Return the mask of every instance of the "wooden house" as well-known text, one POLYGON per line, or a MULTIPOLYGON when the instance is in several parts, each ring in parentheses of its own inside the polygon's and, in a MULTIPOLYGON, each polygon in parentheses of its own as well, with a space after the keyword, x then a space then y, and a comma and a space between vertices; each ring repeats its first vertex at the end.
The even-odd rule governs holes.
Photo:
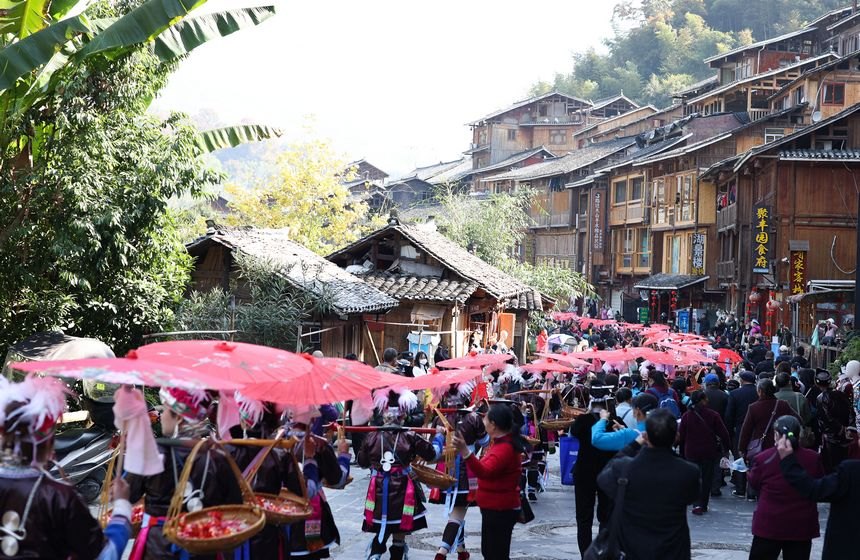
POLYGON ((805 109, 799 116, 798 123, 806 125, 829 117, 860 101, 860 49, 846 55, 806 71, 773 94, 769 99, 772 112, 805 104, 805 109))
POLYGON ((228 292, 232 291, 239 302, 249 298, 249 293, 237 264, 237 253, 275 265, 281 275, 299 290, 325 300, 329 308, 327 313, 310 318, 303 323, 299 335, 304 350, 320 350, 328 357, 341 357, 354 352, 361 358, 370 361, 372 355, 362 351, 369 340, 364 318, 370 317, 375 319, 399 305, 397 300, 376 289, 309 250, 289 240, 288 229, 258 229, 249 227, 231 228, 217 226, 210 229, 206 234, 185 246, 194 260, 189 289, 203 292, 219 287, 228 292))
MULTIPOLYGON (((843 284, 855 280, 858 204, 857 175, 860 170, 860 103, 841 112, 786 136, 717 163, 703 173, 702 178, 716 183, 718 202, 718 234, 721 250, 718 272, 721 285, 727 289, 726 307, 740 314, 758 318, 772 333, 777 322, 790 324, 790 307, 785 304, 790 294, 805 294, 811 283, 834 282, 843 284), (770 298, 783 303, 781 311, 769 315, 764 304, 770 298), (755 291, 763 293, 762 300, 750 305, 748 296, 755 291)), ((815 316, 848 311, 832 308, 815 311, 815 316)))
POLYGON ((350 198, 355 201, 366 202, 371 209, 378 210, 383 206, 385 198, 385 181, 390 175, 363 159, 348 163, 343 176, 351 176, 351 180, 342 182, 350 190, 350 198))
POLYGON ((474 168, 471 172, 471 192, 476 193, 491 193, 499 191, 492 190, 495 185, 491 182, 485 180, 493 175, 538 164, 557 157, 555 153, 543 146, 539 146, 533 149, 529 149, 515 154, 499 162, 478 168, 474 168))
POLYGON ((487 263, 436 231, 433 224, 409 225, 392 216, 387 226, 330 255, 328 259, 340 267, 354 273, 358 279, 398 300, 400 304, 381 320, 371 321, 374 345, 378 352, 387 347, 405 349, 411 340, 438 337, 435 341, 447 345, 452 357, 464 355, 474 340, 483 346, 491 333, 508 332, 508 343, 522 360, 525 353, 529 312, 548 309, 553 304, 539 292, 487 263))

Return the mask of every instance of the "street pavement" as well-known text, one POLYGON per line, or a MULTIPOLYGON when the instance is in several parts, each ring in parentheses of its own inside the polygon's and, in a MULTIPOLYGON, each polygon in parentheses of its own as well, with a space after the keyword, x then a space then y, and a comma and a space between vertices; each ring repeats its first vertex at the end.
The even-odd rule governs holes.
MULTIPOLYGON (((547 488, 533 505, 536 519, 527 525, 517 525, 514 531, 511 555, 512 560, 547 560, 580 558, 576 544, 576 531, 573 487, 560 485, 558 454, 550 455, 550 468, 547 488)), ((708 513, 701 517, 688 514, 694 559, 746 560, 752 538, 750 531, 755 503, 731 496, 729 487, 723 489, 723 497, 712 498, 708 513)), ((368 472, 353 466, 354 482, 341 491, 326 490, 341 536, 341 545, 331 551, 333 558, 363 560, 370 535, 360 531, 368 472)), ((433 560, 446 519, 443 505, 428 504, 428 529, 408 536, 409 560, 433 560)), ((467 546, 475 560, 480 558, 480 512, 476 507, 468 512, 466 524, 467 546)), ((814 541, 812 558, 820 558, 822 541, 821 537, 814 541)), ((819 506, 822 532, 826 522, 827 506, 819 506)), ((593 534, 598 532, 595 524, 593 534)), ((449 559, 457 558, 452 554, 449 559)))

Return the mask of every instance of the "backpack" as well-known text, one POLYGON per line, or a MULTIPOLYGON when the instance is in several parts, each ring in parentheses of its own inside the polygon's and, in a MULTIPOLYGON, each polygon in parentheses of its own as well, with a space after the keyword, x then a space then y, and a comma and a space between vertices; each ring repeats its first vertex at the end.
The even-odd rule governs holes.
POLYGON ((657 392, 657 390, 652 388, 651 391, 657 397, 660 408, 669 410, 674 415, 676 419, 680 419, 681 415, 680 407, 672 394, 672 390, 670 389, 665 393, 661 394, 657 392))

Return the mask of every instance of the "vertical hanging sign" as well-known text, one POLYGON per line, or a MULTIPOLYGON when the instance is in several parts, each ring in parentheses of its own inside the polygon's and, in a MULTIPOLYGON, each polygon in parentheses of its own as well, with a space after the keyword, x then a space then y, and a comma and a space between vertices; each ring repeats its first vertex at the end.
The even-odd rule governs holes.
POLYGON ((770 263, 772 252, 773 240, 770 232, 772 208, 768 205, 754 205, 753 214, 752 242, 753 273, 757 273, 766 274, 770 272, 770 263))
POLYGON ((591 226, 592 234, 592 250, 596 252, 603 252, 605 248, 605 211, 606 187, 594 187, 592 191, 591 226))
POLYGON ((789 274, 791 295, 802 294, 805 292, 806 280, 806 251, 790 251, 790 270, 789 274))
POLYGON ((694 275, 705 275, 705 253, 706 233, 694 233, 692 236, 692 244, 691 273, 694 275))

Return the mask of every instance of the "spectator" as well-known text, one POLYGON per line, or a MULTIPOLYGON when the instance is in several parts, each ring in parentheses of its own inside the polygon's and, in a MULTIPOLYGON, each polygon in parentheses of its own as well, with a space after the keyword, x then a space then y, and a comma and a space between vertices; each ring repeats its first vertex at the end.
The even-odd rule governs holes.
POLYGON ((808 360, 805 357, 805 351, 802 346, 798 346, 798 347, 795 351, 795 355, 792 357, 791 362, 793 364, 797 364, 799 368, 808 368, 809 366, 808 360))
POLYGON ((836 336, 838 329, 834 319, 828 318, 826 322, 824 336, 821 341, 822 345, 827 346, 833 346, 836 341, 836 336))
POLYGON ((751 334, 752 343, 749 350, 746 355, 747 360, 751 362, 754 368, 766 357, 767 350, 762 341, 761 336, 751 334))
POLYGON ((616 423, 616 431, 607 431, 610 415, 607 410, 600 411, 600 419, 592 428, 591 435, 592 445, 599 449, 607 451, 619 451, 629 444, 636 440, 640 433, 646 429, 645 422, 647 414, 659 407, 659 403, 655 397, 648 393, 638 395, 633 401, 633 413, 637 422, 637 429, 622 427, 616 423))
POLYGON ((622 472, 626 471, 628 482, 618 530, 619 545, 628 560, 644 560, 659 559, 686 560, 691 558, 691 544, 686 512, 687 506, 695 501, 699 493, 699 471, 694 465, 675 455, 672 450, 677 434, 677 421, 669 410, 659 409, 650 413, 646 421, 646 435, 629 447, 634 457, 622 456, 611 461, 598 478, 599 485, 611 498, 615 497, 622 472))
POLYGON ((627 428, 636 429, 638 423, 633 412, 631 401, 633 397, 631 389, 625 388, 620 388, 616 393, 616 415, 624 424, 627 428))
POLYGON ((720 384, 719 377, 713 373, 708 373, 703 380, 705 397, 707 397, 707 407, 719 414, 725 425, 726 422, 726 414, 728 402, 728 394, 719 388, 720 384))
POLYGON ((525 446, 519 434, 519 426, 515 425, 512 409, 505 404, 493 404, 484 418, 485 429, 492 442, 484 458, 479 459, 474 455, 460 434, 454 435, 454 443, 471 471, 478 478, 478 488, 475 496, 482 514, 481 549, 483 557, 503 560, 509 558, 512 530, 518 518, 521 503, 519 486, 522 459, 525 446))
POLYGON ((761 334, 761 330, 758 319, 752 319, 750 324, 749 333, 750 337, 754 337, 760 340, 761 334))
POLYGON ((757 363, 755 368, 755 372, 758 376, 758 374, 773 372, 775 371, 774 358, 773 352, 769 351, 766 351, 764 359, 757 363))
POLYGON ((817 417, 818 429, 822 439, 821 455, 827 473, 835 472, 837 465, 847 457, 850 444, 850 439, 847 432, 847 426, 853 425, 851 405, 848 396, 843 392, 834 390, 831 385, 832 378, 830 373, 824 369, 818 369, 816 375, 816 385, 820 393, 817 398, 817 417))
POLYGON ((708 408, 708 402, 704 391, 699 390, 692 393, 690 409, 682 416, 679 433, 679 446, 682 456, 699 467, 701 475, 701 487, 698 498, 694 503, 692 514, 701 515, 708 511, 708 505, 713 485, 713 478, 719 466, 720 459, 730 446, 730 438, 727 430, 718 413, 708 408))
POLYGON ((737 444, 741 428, 743 425, 749 405, 757 400, 758 397, 755 386, 756 379, 754 374, 750 371, 743 371, 739 374, 741 386, 728 394, 726 414, 727 426, 730 434, 733 438, 733 445, 734 455, 738 456, 737 444))
POLYGON ((599 415, 605 408, 605 392, 598 393, 596 389, 590 394, 589 413, 579 415, 574 422, 571 432, 579 441, 579 449, 573 472, 575 483, 574 489, 578 547, 581 555, 584 555, 592 541, 592 529, 594 521, 596 504, 598 523, 602 529, 608 521, 611 508, 609 497, 597 486, 597 477, 613 456, 614 452, 600 450, 593 446, 591 440, 592 427, 597 423, 599 415))
POLYGON ((668 408, 678 420, 681 415, 681 402, 680 397, 675 390, 669 387, 664 372, 654 371, 649 377, 650 387, 646 392, 652 395, 657 399, 660 408, 668 408))
POLYGON ((856 557, 857 552, 856 531, 857 520, 860 519, 860 460, 847 460, 838 465, 836 472, 817 479, 811 477, 807 474, 795 453, 795 447, 788 437, 782 436, 777 444, 777 451, 781 459, 780 467, 785 478, 801 495, 817 502, 829 502, 831 506, 825 534, 822 560, 839 560, 856 557))
POLYGON ((682 415, 687 409, 690 404, 690 398, 687 394, 687 383, 685 379, 681 377, 676 377, 672 383, 672 388, 678 396, 680 400, 680 411, 682 415))
MULTIPOLYGON (((739 438, 739 451, 749 465, 753 459, 751 443, 761 441, 760 452, 774 447, 774 438, 772 429, 776 418, 786 415, 790 415, 799 418, 787 403, 775 398, 775 387, 771 380, 760 380, 757 386, 758 401, 750 404, 739 438)), ((746 497, 750 498, 753 493, 748 490, 746 497)))
MULTIPOLYGON (((819 536, 818 511, 815 502, 797 492, 781 474, 779 464, 775 459, 779 450, 772 448, 759 454, 754 460, 748 474, 748 483, 760 496, 753 516, 752 527, 753 540, 749 560, 776 560, 782 552, 784 560, 809 560, 813 539, 819 536)), ((776 439, 785 436, 794 443, 793 447, 796 458, 806 475, 816 478, 822 477, 824 473, 820 458, 816 452, 799 447, 798 441, 801 425, 794 416, 780 416, 773 425, 776 439)))
POLYGON ((784 345, 779 347, 779 354, 774 361, 774 365, 777 366, 783 362, 791 363, 792 358, 790 350, 787 346, 784 345))
POLYGON ((393 348, 386 348, 383 353, 383 362, 374 368, 383 372, 398 375, 402 374, 398 365, 398 351, 393 348))
POLYGON ((791 384, 791 376, 786 373, 778 373, 774 379, 777 391, 775 397, 788 403, 800 419, 802 426, 809 426, 812 419, 812 415, 806 400, 800 393, 793 390, 791 384))
POLYGON ((418 351, 415 355, 414 364, 412 367, 412 377, 420 377, 428 374, 430 369, 429 361, 428 357, 424 351, 418 351))

